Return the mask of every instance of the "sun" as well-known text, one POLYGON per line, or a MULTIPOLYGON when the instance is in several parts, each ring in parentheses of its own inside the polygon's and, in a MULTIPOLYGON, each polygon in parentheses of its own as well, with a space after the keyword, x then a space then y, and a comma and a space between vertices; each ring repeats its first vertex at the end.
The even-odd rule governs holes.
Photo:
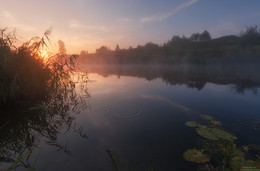
POLYGON ((47 54, 45 50, 39 50, 39 52, 38 52, 41 57, 44 58, 48 55, 47 54))
POLYGON ((45 60, 49 58, 50 55, 48 51, 44 49, 42 49, 38 51, 38 53, 39 57, 40 57, 45 60))
POLYGON ((40 56, 44 58, 45 57, 45 53, 44 52, 40 52, 40 56))

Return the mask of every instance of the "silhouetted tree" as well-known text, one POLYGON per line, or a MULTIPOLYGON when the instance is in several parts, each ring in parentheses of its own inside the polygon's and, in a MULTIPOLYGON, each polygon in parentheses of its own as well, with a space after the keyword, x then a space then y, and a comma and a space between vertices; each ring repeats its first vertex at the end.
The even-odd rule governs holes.
MULTIPOLYGON (((160 46, 154 43, 150 42, 144 45, 139 45, 135 48, 130 47, 127 49, 120 49, 117 44, 114 51, 111 50, 105 46, 103 46, 96 50, 96 54, 93 54, 93 59, 94 63, 98 63, 96 61, 115 63, 157 63, 186 63, 206 64, 215 62, 216 63, 222 63, 241 62, 245 59, 241 56, 247 56, 244 54, 247 54, 254 58, 260 53, 258 46, 260 43, 260 31, 258 31, 257 26, 247 27, 247 30, 241 33, 240 37, 232 35, 222 37, 218 38, 212 39, 210 33, 206 30, 201 33, 193 33, 190 37, 180 36, 173 36, 172 39, 160 46), (244 45, 249 45, 248 48, 242 49, 241 47, 241 43, 244 45), (95 58, 96 55, 99 58, 95 58)), ((256 59, 260 61, 259 57, 256 59)))
POLYGON ((80 52, 80 57, 88 56, 87 55, 88 53, 89 52, 84 50, 80 52))
POLYGON ((258 31, 258 27, 256 25, 254 26, 248 26, 246 29, 246 31, 242 31, 240 35, 242 39, 243 46, 248 45, 253 45, 259 43, 260 43, 260 31, 258 31))
POLYGON ((178 36, 173 36, 171 40, 171 42, 177 42, 181 40, 182 39, 178 36))
POLYGON ((204 32, 200 34, 201 33, 195 33, 191 35, 190 40, 192 41, 196 41, 194 42, 199 41, 207 41, 211 40, 211 36, 209 32, 205 30, 204 32))
POLYGON ((59 53, 62 54, 66 54, 66 50, 64 42, 61 40, 59 40, 58 43, 59 49, 59 53))
POLYGON ((209 32, 205 30, 200 36, 200 41, 210 41, 211 40, 211 36, 209 32))
POLYGON ((200 41, 200 34, 199 33, 196 33, 192 34, 190 38, 192 42, 193 41, 200 41))
POLYGON ((101 55, 107 55, 110 51, 111 50, 107 48, 109 47, 103 46, 102 46, 98 49, 96 49, 96 54, 101 55))
POLYGON ((147 49, 153 50, 151 49, 157 49, 159 46, 156 44, 151 42, 147 42, 149 43, 146 43, 144 47, 147 49))
POLYGON ((115 50, 115 51, 119 51, 120 49, 118 44, 117 43, 115 50))

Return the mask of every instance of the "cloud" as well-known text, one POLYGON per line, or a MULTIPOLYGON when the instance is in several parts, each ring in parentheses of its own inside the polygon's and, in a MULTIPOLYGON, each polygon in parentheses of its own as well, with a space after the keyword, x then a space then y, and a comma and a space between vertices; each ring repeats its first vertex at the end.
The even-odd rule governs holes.
POLYGON ((87 26, 82 24, 77 20, 70 20, 69 23, 69 28, 82 29, 88 28, 87 27, 87 26))
POLYGON ((7 25, 8 26, 14 27, 18 29, 20 29, 27 32, 38 30, 36 28, 30 25, 20 23, 11 12, 4 10, 1 15, 3 18, 2 17, 3 21, 2 20, 3 24, 7 25))
POLYGON ((9 21, 10 22, 16 22, 15 18, 14 17, 11 13, 7 11, 3 11, 2 13, 3 17, 9 21))
POLYGON ((121 22, 128 23, 133 21, 133 19, 129 18, 120 18, 119 21, 121 22))
POLYGON ((151 22, 156 22, 164 20, 174 15, 180 11, 190 6, 199 1, 200 0, 191 0, 187 2, 180 5, 171 11, 166 13, 159 14, 154 16, 142 18, 141 21, 142 23, 151 22))
POLYGON ((107 32, 111 31, 112 29, 116 29, 114 28, 109 26, 97 25, 87 25, 83 24, 78 20, 70 20, 69 23, 69 28, 74 29, 85 29, 98 31, 107 32))

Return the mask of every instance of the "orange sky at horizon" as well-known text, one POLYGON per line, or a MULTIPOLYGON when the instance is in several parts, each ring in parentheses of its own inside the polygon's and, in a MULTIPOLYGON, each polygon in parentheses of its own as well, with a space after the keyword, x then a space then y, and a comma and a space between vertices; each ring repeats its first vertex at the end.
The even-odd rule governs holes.
POLYGON ((84 50, 90 53, 95 53, 96 49, 104 45, 114 50, 117 44, 122 48, 136 47, 151 42, 161 45, 169 40, 175 35, 184 36, 188 37, 193 33, 202 32, 207 29, 213 38, 231 34, 238 35, 247 26, 260 23, 260 13, 259 11, 260 1, 256 0, 247 1, 239 0, 232 0, 228 1, 224 0, 215 1, 189 0, 174 1, 170 0, 119 0, 56 0, 8 0, 1 2, 0 11, 0 28, 7 28, 10 32, 16 29, 17 36, 21 43, 29 40, 35 36, 42 36, 48 28, 53 27, 52 33, 50 37, 51 40, 50 51, 54 54, 58 52, 58 40, 62 40, 65 44, 68 54, 78 54, 84 50))

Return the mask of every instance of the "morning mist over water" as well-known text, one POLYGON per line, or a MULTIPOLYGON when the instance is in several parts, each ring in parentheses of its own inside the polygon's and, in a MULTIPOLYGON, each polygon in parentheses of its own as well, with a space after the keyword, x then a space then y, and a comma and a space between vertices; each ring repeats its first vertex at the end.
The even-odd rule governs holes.
POLYGON ((118 1, 114 0, 38 1, 29 0, 23 1, 3 1, 0 10, 0 163, 0 170, 25 170, 56 171, 77 170, 106 171, 171 171, 225 171, 260 170, 260 95, 260 45, 259 12, 260 2, 253 0, 249 2, 237 0, 221 1, 184 0, 180 1, 118 1))

